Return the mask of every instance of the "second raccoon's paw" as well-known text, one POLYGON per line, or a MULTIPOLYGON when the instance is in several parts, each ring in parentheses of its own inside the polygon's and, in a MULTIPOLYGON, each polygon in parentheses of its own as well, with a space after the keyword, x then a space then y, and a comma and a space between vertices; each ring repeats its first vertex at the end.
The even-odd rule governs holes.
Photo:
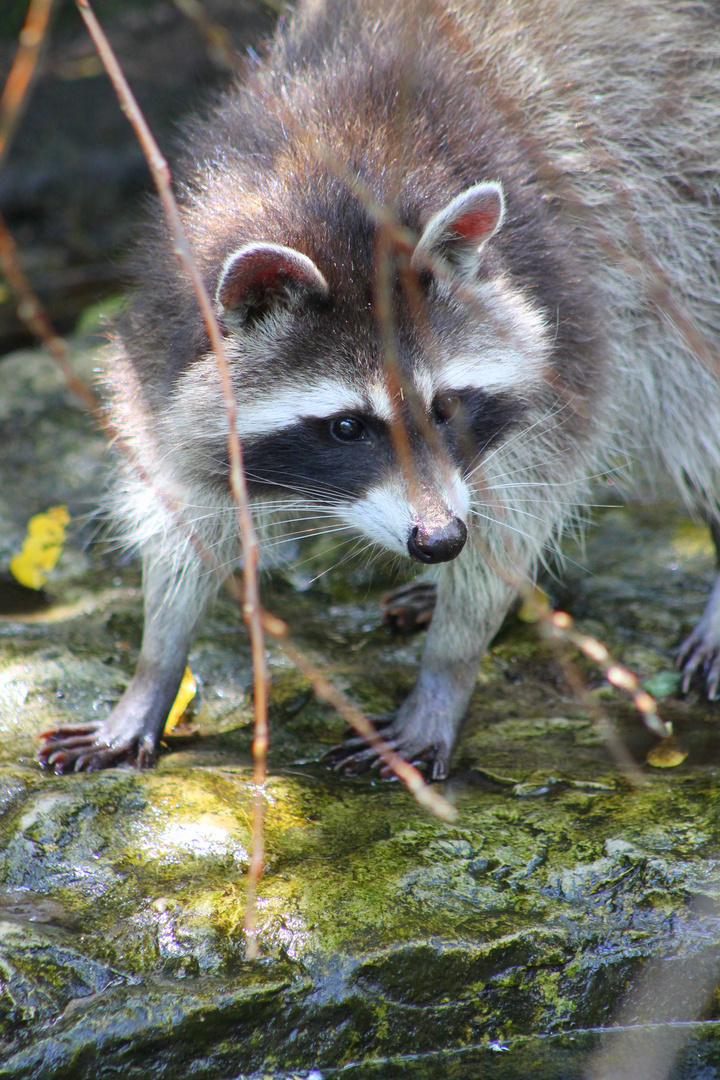
MULTIPOLYGON (((370 718, 384 741, 408 762, 423 771, 430 780, 443 780, 447 775, 452 747, 443 742, 435 742, 415 737, 400 724, 397 713, 384 716, 370 718)), ((346 775, 354 775, 376 768, 383 779, 390 779, 395 775, 362 736, 350 735, 346 740, 329 751, 325 759, 335 770, 346 775)))
POLYGON ((681 693, 687 694, 694 680, 699 679, 704 681, 706 697, 711 701, 720 700, 720 640, 706 631, 702 620, 681 646, 677 660, 677 666, 682 672, 681 693))
POLYGON ((79 724, 62 726, 42 733, 43 745, 38 753, 38 759, 44 768, 51 769, 60 774, 84 771, 91 772, 128 762, 139 768, 148 767, 154 763, 154 747, 136 737, 119 742, 113 739, 102 724, 79 724))

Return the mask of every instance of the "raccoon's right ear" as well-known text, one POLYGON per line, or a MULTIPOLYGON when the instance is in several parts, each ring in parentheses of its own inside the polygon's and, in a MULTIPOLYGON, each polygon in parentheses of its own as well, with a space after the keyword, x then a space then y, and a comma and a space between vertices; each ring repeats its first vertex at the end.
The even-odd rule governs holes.
POLYGON ((459 194, 429 220, 416 246, 410 263, 416 271, 432 270, 433 260, 441 259, 459 270, 474 270, 478 252, 498 229, 503 221, 505 206, 502 186, 497 182, 486 182, 474 186, 459 194))
POLYGON ((243 246, 229 255, 223 265, 216 291, 215 298, 220 314, 231 313, 245 322, 251 322, 278 307, 290 308, 313 300, 326 300, 329 293, 328 283, 314 262, 300 251, 272 243, 252 243, 243 246))

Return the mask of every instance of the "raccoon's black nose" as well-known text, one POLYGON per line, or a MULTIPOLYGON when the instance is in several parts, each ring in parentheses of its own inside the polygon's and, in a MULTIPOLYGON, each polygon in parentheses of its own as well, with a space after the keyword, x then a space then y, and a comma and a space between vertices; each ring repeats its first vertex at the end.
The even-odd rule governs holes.
POLYGON ((414 526, 407 543, 409 554, 414 558, 424 563, 438 563, 452 560, 463 550, 467 537, 467 529, 462 520, 453 516, 449 521, 438 527, 419 525, 414 526))

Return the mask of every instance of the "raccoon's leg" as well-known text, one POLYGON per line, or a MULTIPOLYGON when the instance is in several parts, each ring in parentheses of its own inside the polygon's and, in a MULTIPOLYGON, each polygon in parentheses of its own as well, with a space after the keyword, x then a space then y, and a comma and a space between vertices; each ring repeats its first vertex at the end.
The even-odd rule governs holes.
MULTIPOLYGON (((382 737, 407 760, 426 765, 432 779, 441 779, 447 775, 451 753, 475 686, 480 659, 495 635, 517 593, 491 571, 478 552, 467 548, 461 558, 443 566, 439 577, 437 601, 424 650, 417 682, 395 715, 381 726, 382 737)), ((375 753, 360 739, 352 738, 330 753, 331 761, 341 771, 350 773, 365 770, 378 762, 375 753)))
POLYGON ((84 770, 91 771, 128 761, 143 769, 153 763, 162 730, 179 688, 184 672, 190 647, 208 603, 217 589, 215 577, 194 557, 183 574, 178 574, 170 560, 162 556, 147 556, 144 562, 143 579, 145 599, 145 618, 142 644, 137 670, 119 702, 104 722, 97 724, 64 725, 43 733, 44 744, 39 753, 41 763, 59 773, 84 770))
POLYGON ((711 700, 720 699, 720 522, 713 520, 710 525, 715 546, 718 575, 702 616, 695 629, 683 643, 678 654, 677 665, 682 671, 682 692, 687 693, 696 674, 701 673, 704 677, 707 697, 711 700))

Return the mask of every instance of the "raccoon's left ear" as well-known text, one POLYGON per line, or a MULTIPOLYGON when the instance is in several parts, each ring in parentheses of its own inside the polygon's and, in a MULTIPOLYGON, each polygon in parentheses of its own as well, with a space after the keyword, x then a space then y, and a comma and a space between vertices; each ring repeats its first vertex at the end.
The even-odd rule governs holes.
POLYGON ((313 299, 326 300, 330 290, 327 281, 313 261, 298 250, 271 243, 254 243, 245 245, 228 256, 223 265, 216 291, 215 300, 221 314, 228 312, 238 315, 245 322, 261 317, 277 307, 288 307, 313 299))
POLYGON ((505 206, 502 186, 496 182, 485 182, 468 189, 457 196, 431 218, 424 230, 415 248, 411 262, 415 270, 432 269, 433 258, 440 258, 458 269, 464 269, 502 224, 505 206))

